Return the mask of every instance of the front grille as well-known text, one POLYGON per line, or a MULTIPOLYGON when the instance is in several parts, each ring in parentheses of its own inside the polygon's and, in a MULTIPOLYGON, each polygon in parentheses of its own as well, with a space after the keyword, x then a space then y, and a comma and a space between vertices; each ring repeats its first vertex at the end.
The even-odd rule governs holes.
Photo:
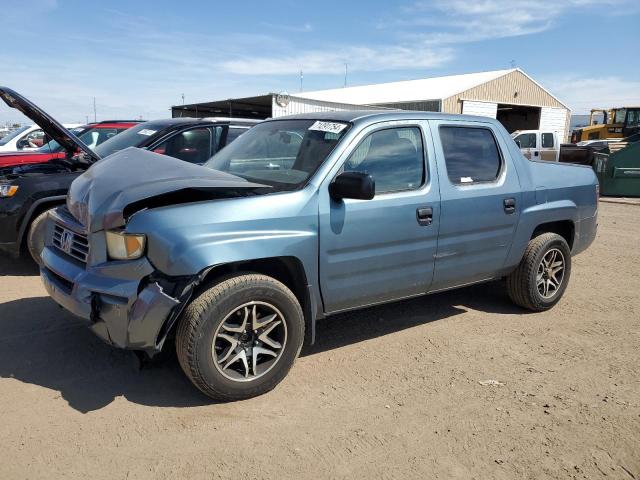
POLYGON ((89 251, 88 239, 86 235, 75 232, 57 223, 54 226, 53 241, 53 245, 66 254, 84 263, 86 263, 89 251))

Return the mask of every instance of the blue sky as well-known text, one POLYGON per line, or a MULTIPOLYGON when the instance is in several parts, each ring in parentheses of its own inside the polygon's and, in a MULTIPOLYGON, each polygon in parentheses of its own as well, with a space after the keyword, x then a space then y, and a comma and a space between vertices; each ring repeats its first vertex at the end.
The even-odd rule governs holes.
MULTIPOLYGON (((182 93, 187 103, 263 93, 300 90, 299 70, 304 71, 303 90, 341 87, 344 83, 344 63, 348 63, 348 85, 353 85, 509 68, 512 61, 580 114, 593 107, 640 103, 640 61, 636 60, 640 38, 640 0, 460 0, 274 1, 127 1, 91 2, 75 0, 3 0, 2 6, 0 82, 26 95, 63 122, 81 122, 93 116, 93 100, 96 96, 98 118, 157 118, 170 116, 169 106, 181 103, 182 93)), ((0 122, 24 119, 4 105, 0 107, 0 122)))

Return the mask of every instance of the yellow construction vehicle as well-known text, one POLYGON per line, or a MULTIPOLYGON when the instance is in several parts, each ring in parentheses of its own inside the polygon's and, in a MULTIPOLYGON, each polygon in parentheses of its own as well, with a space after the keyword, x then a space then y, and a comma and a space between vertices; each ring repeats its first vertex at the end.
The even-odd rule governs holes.
POLYGON ((575 143, 588 140, 609 139, 619 139, 628 137, 640 131, 640 107, 619 107, 608 110, 602 109, 591 109, 589 126, 573 130, 571 137, 571 142, 575 143), (602 114, 603 119, 600 125, 595 117, 602 114))

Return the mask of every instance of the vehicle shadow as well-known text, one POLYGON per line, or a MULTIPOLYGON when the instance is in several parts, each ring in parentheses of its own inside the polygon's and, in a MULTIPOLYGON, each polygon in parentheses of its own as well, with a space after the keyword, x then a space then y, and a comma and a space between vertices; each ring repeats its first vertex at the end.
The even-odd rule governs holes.
POLYGON ((38 297, 17 300, 0 304, 0 377, 13 379, 58 391, 71 407, 83 413, 103 408, 120 395, 133 402, 151 406, 185 407, 211 404, 212 400, 199 392, 183 374, 171 350, 140 371, 135 371, 132 353, 109 347, 93 334, 83 323, 58 306, 48 297, 38 297))
POLYGON ((34 276, 39 274, 39 270, 35 262, 30 258, 21 257, 15 258, 2 253, 0 253, 0 277, 5 276, 34 276))
MULTIPOLYGON (((181 370, 171 347, 151 364, 139 371, 134 370, 131 353, 111 348, 93 335, 83 323, 59 307, 47 296, 12 301, 0 304, 0 377, 13 379, 58 391, 71 407, 80 412, 85 413, 106 407, 118 396, 124 396, 127 400, 144 405, 166 407, 186 407, 206 405, 215 403, 196 389, 187 379, 181 370)), ((524 312, 510 304, 503 288, 494 284, 489 284, 370 308, 356 312, 337 315, 318 322, 316 344, 305 346, 302 355, 311 355, 464 313, 467 308, 498 314, 519 313, 524 312)))
POLYGON ((496 281, 402 301, 371 307, 365 309, 334 315, 318 321, 316 327, 316 342, 312 345, 305 345, 301 353, 302 357, 338 348, 446 318, 465 313, 469 309, 496 314, 523 314, 528 312, 510 303, 504 282, 496 281))

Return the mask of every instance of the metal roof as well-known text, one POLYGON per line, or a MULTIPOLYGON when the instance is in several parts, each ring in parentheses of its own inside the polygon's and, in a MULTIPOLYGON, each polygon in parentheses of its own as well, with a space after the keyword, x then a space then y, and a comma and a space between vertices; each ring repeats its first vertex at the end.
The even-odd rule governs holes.
POLYGON ((469 89, 496 79, 519 69, 508 69, 492 71, 413 80, 384 83, 335 89, 296 93, 296 96, 310 99, 363 105, 405 102, 423 100, 442 100, 465 91, 469 89))
POLYGON ((496 123, 498 121, 488 117, 483 117, 477 116, 435 112, 429 112, 398 110, 353 110, 351 111, 334 111, 312 112, 291 115, 265 120, 265 122, 274 122, 286 120, 315 120, 360 123, 360 122, 371 123, 386 121, 403 120, 445 120, 454 121, 458 120, 488 122, 496 123))

